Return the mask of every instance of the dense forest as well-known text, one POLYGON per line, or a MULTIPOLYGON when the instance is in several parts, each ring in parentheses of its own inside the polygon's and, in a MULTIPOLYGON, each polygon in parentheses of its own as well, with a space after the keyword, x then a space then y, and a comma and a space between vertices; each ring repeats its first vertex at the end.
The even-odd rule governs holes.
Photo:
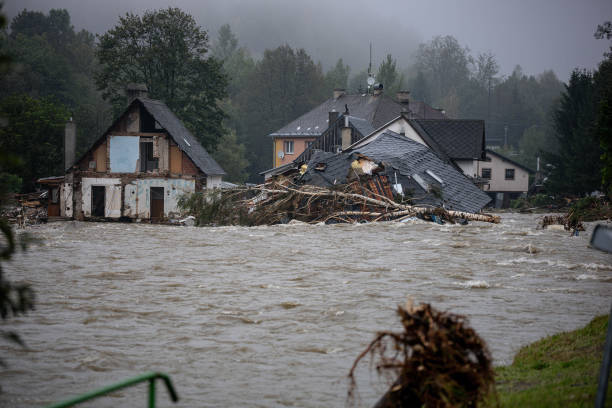
MULTIPOLYGON (((12 19, 0 37, 0 52, 4 57, 0 79, 0 149, 19 158, 0 168, 0 181, 15 191, 32 189, 37 177, 62 174, 63 124, 70 116, 78 125, 78 153, 83 153, 104 130, 125 105, 124 87, 129 82, 146 83, 152 97, 164 100, 215 157, 228 174, 227 179, 234 182, 260 181, 258 173, 272 166, 272 143, 267 135, 331 97, 334 88, 344 88, 353 93, 365 92, 368 66, 349 67, 340 56, 327 72, 303 50, 282 43, 255 59, 226 24, 212 36, 189 15, 176 7, 121 16, 113 28, 98 36, 85 30, 76 31, 71 23, 69 11, 54 9, 47 13, 24 10, 12 19)), ((565 85, 552 70, 529 76, 517 65, 510 75, 502 75, 495 56, 492 52, 475 55, 452 36, 438 36, 418 46, 409 66, 400 67, 393 55, 387 55, 372 71, 389 96, 393 96, 397 90, 409 90, 413 98, 443 109, 450 118, 485 119, 488 145, 497 147, 515 160, 535 169, 537 156, 548 164, 550 193, 582 194, 601 188, 602 175, 606 187, 610 185, 612 161, 610 135, 612 84, 612 54, 605 55, 598 69, 592 72, 576 69, 565 85)), ((595 37, 610 41, 610 23, 597 27, 595 37)))

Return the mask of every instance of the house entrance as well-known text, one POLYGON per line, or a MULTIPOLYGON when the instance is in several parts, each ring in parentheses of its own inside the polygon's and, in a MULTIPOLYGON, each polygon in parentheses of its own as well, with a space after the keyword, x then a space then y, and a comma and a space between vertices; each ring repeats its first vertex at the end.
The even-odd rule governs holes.
POLYGON ((92 216, 101 217, 105 217, 105 186, 92 186, 91 205, 92 212, 92 216))
POLYGON ((164 187, 150 187, 150 204, 151 202, 150 215, 152 220, 158 220, 164 217, 164 187))

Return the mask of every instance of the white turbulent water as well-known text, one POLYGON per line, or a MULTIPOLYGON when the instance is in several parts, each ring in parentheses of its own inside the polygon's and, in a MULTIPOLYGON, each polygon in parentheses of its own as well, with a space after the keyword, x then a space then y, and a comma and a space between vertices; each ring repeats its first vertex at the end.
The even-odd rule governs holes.
MULTIPOLYGON (((29 229, 45 242, 5 264, 5 272, 11 280, 27 280, 38 294, 37 311, 3 326, 17 330, 30 347, 26 350, 2 341, 0 352, 8 367, 0 372, 0 406, 42 406, 152 369, 170 373, 181 399, 178 405, 172 405, 161 385, 157 390, 159 406, 343 407, 348 385, 346 376, 353 362, 379 330, 400 329, 394 310, 410 296, 417 302, 428 302, 438 308, 464 314, 487 341, 497 364, 509 363, 518 348, 540 337, 586 324, 593 316, 607 312, 612 298, 612 256, 587 247, 592 225, 577 238, 565 232, 536 230, 538 215, 504 215, 502 224, 473 223, 465 226, 424 223, 386 223, 357 225, 241 227, 202 228, 110 223, 57 223, 29 229)), ((365 363, 358 374, 359 406, 372 406, 386 387, 365 363)), ((145 406, 145 385, 94 402, 86 406, 145 406)))

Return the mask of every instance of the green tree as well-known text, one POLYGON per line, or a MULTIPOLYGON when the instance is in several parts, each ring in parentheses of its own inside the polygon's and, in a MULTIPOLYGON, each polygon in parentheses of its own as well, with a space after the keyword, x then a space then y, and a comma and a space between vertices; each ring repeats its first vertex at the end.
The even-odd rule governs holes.
POLYGON ((0 127, 0 151, 10 156, 21 159, 22 165, 14 162, 6 166, 3 171, 7 173, 16 175, 23 179, 23 191, 32 191, 36 180, 41 177, 63 174, 63 140, 65 123, 69 117, 69 113, 63 106, 55 104, 46 99, 34 99, 25 95, 7 97, 0 102, 0 115, 7 122, 6 126, 0 127))
POLYGON ((601 170, 600 160, 601 150, 593 128, 596 116, 594 99, 595 95, 595 88, 592 73, 582 70, 574 70, 565 91, 562 95, 558 109, 554 113, 554 124, 559 147, 557 153, 548 153, 546 157, 552 168, 547 185, 551 192, 581 195, 599 189, 601 185, 601 170))
POLYGON ((217 147, 217 150, 212 153, 214 158, 228 174, 224 177, 228 181, 236 183, 243 183, 247 180, 249 175, 246 170, 249 164, 247 157, 245 145, 238 142, 235 131, 232 130, 225 133, 217 147))
POLYGON ((229 58, 235 53, 238 48, 238 40, 232 31, 229 24, 225 24, 220 27, 217 39, 211 51, 213 57, 223 62, 229 58))
MULTIPOLYGON (((596 120, 595 133, 599 140, 602 151, 601 160, 602 170, 602 186, 610 198, 612 198, 612 44, 609 50, 611 51, 604 54, 606 58, 599 64, 598 71, 594 74, 594 79, 596 91, 596 120)), ((595 38, 600 39, 612 39, 612 23, 608 21, 597 27, 595 38)))
POLYGON ((259 181, 258 173, 271 167, 272 141, 267 135, 280 128, 325 100, 324 87, 324 78, 320 64, 315 64, 307 53, 302 49, 294 50, 286 44, 275 49, 265 51, 262 60, 257 62, 254 71, 248 80, 249 86, 244 88, 236 98, 237 105, 236 111, 241 123, 238 131, 238 140, 246 145, 248 153, 250 181, 259 181))
POLYGON ((398 72, 396 60, 394 60, 391 54, 387 54, 386 58, 381 64, 376 75, 376 78, 378 82, 383 84, 384 90, 388 95, 393 95, 401 88, 403 80, 403 75, 398 72))
POLYGON ((438 104, 453 88, 458 89, 470 80, 470 64, 474 61, 470 55, 468 47, 462 47, 454 37, 450 36, 436 36, 430 42, 420 45, 415 57, 416 61, 416 69, 424 74, 430 86, 431 95, 433 103, 438 104))
MULTIPOLYGON (((2 236, 0 240, 0 318, 5 320, 12 316, 17 316, 25 314, 30 310, 34 310, 35 300, 35 293, 28 284, 16 284, 8 280, 3 270, 3 262, 10 260, 14 253, 20 248, 24 250, 28 241, 23 233, 20 237, 16 237, 6 217, 0 215, 0 232, 2 236)), ((19 167, 21 163, 19 159, 2 148, 0 143, 0 208, 4 206, 8 193, 12 191, 12 184, 18 176, 11 174, 10 170, 19 167)), ((6 74, 11 62, 11 57, 1 50, 0 55, 0 64, 3 68, 0 72, 0 78, 6 74)), ((0 336, 12 342, 25 345, 17 332, 1 330, 0 336)), ((1 11, 2 5, 0 2, 0 31, 6 26, 6 18, 1 11)), ((4 361, 0 358, 0 365, 4 365, 4 361)), ((2 114, 2 119, 7 119, 2 114)))
POLYGON ((325 91, 327 95, 331 95, 334 89, 347 89, 349 76, 350 76, 350 66, 344 64, 342 58, 340 58, 332 69, 329 70, 325 75, 325 91))
POLYGON ((49 98, 64 105, 71 111, 77 126, 77 150, 82 153, 90 143, 106 129, 111 119, 109 105, 105 103, 93 80, 93 75, 98 67, 95 55, 95 36, 84 30, 76 33, 70 22, 68 11, 52 9, 48 15, 38 12, 24 10, 15 17, 11 23, 11 32, 0 45, 5 52, 11 55, 14 62, 13 69, 0 80, 0 95, 7 96, 13 94, 26 94, 34 98, 49 98))
POLYGON ((96 78, 96 83, 106 99, 112 103, 116 113, 122 110, 127 104, 124 88, 128 83, 136 82, 146 84, 152 97, 164 101, 199 139, 205 147, 212 151, 224 133, 222 122, 225 116, 218 102, 226 96, 227 79, 222 70, 221 63, 213 58, 207 58, 208 44, 207 32, 197 25, 193 17, 177 8, 169 8, 164 10, 147 11, 141 16, 129 13, 119 19, 119 23, 100 37, 97 55, 101 63, 101 69, 96 78))
POLYGON ((349 87, 348 85, 349 92, 353 93, 362 94, 367 92, 367 87, 368 69, 363 70, 358 72, 350 78, 349 83, 349 87))
POLYGON ((475 78, 478 84, 484 89, 488 90, 491 86, 495 86, 498 81, 496 76, 499 72, 499 65, 493 53, 489 52, 481 53, 476 60, 476 67, 475 78))

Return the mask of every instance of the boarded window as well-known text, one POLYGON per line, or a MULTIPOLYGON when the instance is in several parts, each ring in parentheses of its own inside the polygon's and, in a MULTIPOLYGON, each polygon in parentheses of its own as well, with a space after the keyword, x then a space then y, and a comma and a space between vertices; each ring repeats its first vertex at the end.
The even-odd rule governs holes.
POLYGON ((505 169, 505 179, 508 180, 514 180, 515 176, 515 169, 505 169))
POLYGON ((153 170, 158 169, 158 165, 159 159, 154 157, 154 149, 153 142, 140 142, 140 171, 144 172, 153 170))
POLYGON ((482 178, 485 179, 491 179, 491 168, 482 168, 482 178))

